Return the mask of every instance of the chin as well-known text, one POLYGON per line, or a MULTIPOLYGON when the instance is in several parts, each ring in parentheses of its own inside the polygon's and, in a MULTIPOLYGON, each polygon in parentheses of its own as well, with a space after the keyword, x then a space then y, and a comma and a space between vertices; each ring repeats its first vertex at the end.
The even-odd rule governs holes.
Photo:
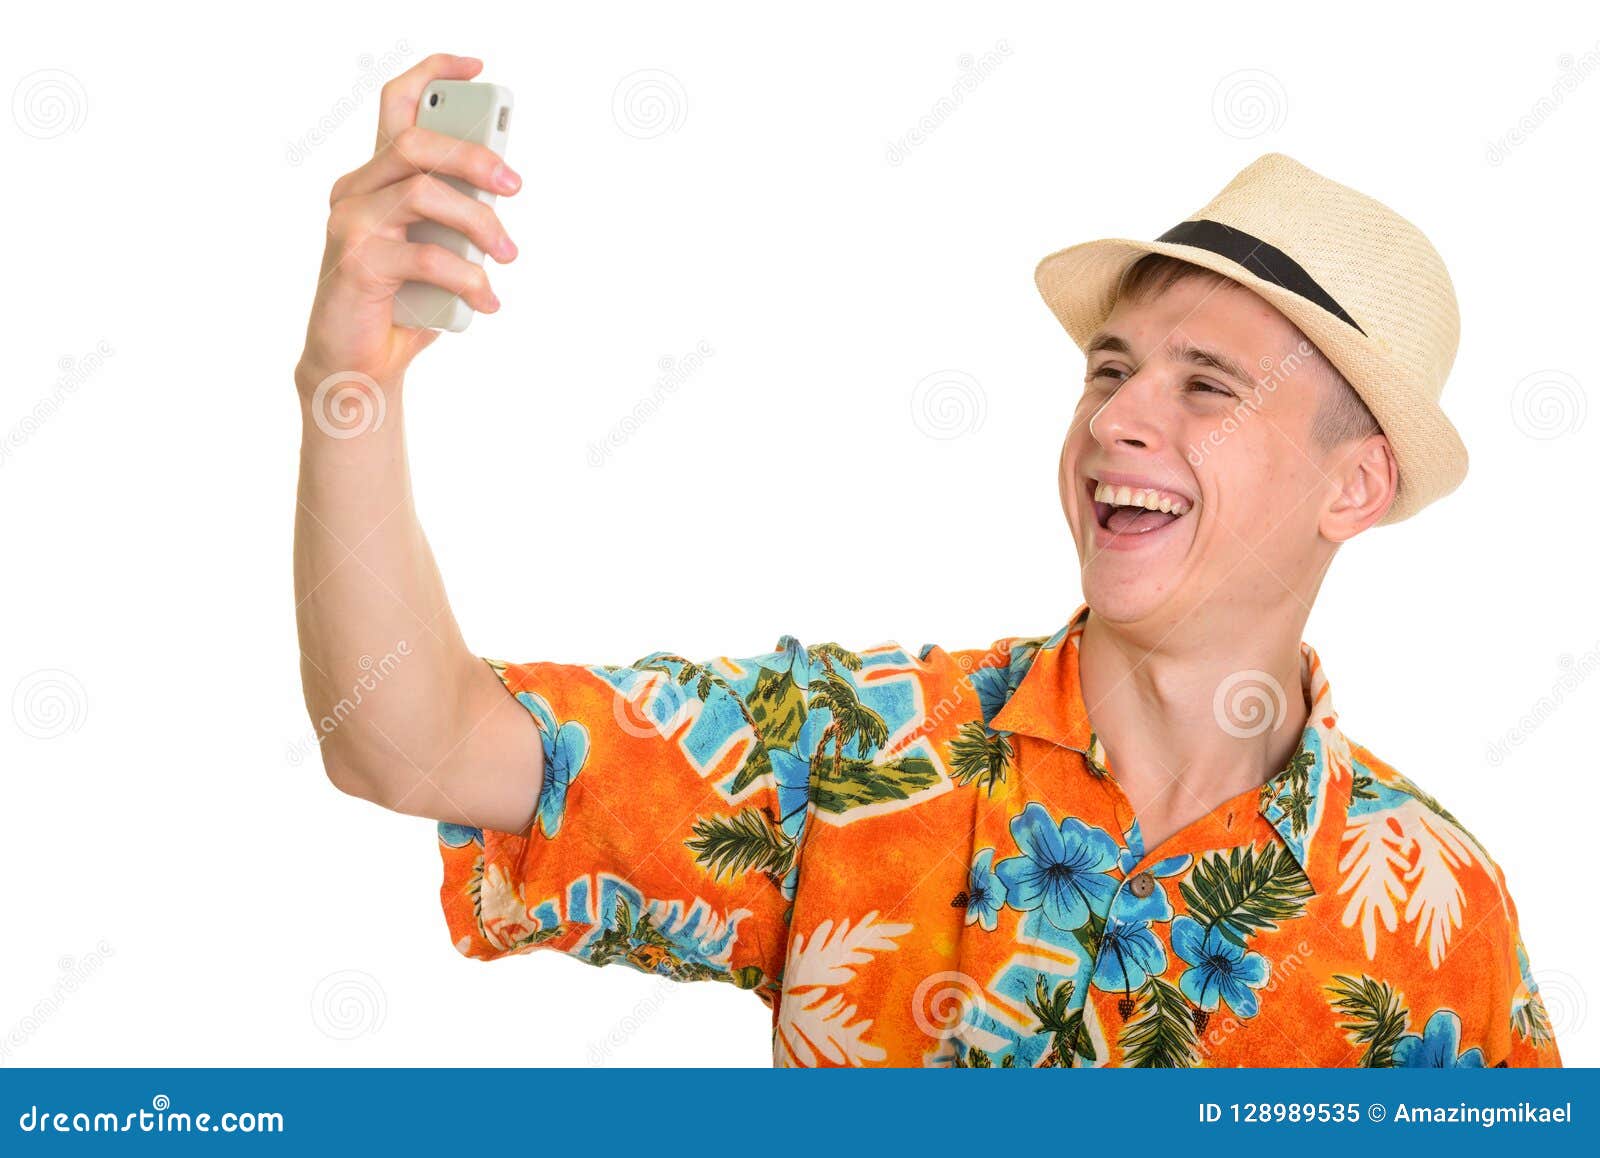
POLYGON ((1131 544, 1126 539, 1107 549, 1103 530, 1086 545, 1079 543, 1081 585, 1085 601, 1096 615, 1110 622, 1127 624, 1165 620, 1176 612, 1180 593, 1186 586, 1194 549, 1188 525, 1156 537, 1131 544))
POLYGON ((1084 598, 1094 615, 1108 622, 1125 624, 1146 621, 1155 615, 1171 599, 1170 587, 1145 577, 1114 577, 1100 573, 1103 568, 1091 567, 1082 572, 1082 586, 1084 598))

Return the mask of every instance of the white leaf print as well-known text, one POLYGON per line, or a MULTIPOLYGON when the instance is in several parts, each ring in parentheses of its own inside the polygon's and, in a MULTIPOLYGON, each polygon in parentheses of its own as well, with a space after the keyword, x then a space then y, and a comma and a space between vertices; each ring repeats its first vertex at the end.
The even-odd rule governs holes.
POLYGON ((1464 894, 1454 871, 1471 863, 1474 857, 1458 828, 1420 806, 1413 834, 1417 844, 1416 865, 1406 876, 1407 883, 1415 883, 1404 917, 1408 922, 1417 921, 1416 945, 1427 935, 1431 966, 1437 969, 1445 957, 1451 935, 1461 924, 1464 894))
POLYGON ((841 986, 855 977, 853 967, 868 963, 873 952, 891 950, 897 947, 893 939, 911 930, 912 925, 877 922, 877 911, 866 915, 853 931, 847 917, 834 931, 832 920, 824 920, 814 931, 809 946, 804 935, 796 935, 785 970, 785 987, 791 989, 815 986, 841 986))
POLYGON ((808 941, 804 935, 796 935, 784 971, 784 991, 775 1043, 775 1063, 787 1066, 816 1066, 818 1055, 835 1065, 855 1065, 884 1059, 885 1050, 864 1040, 873 1023, 871 1019, 854 1020, 858 1008, 838 989, 855 978, 855 968, 870 961, 873 953, 897 949, 894 939, 912 930, 911 924, 878 922, 876 910, 863 917, 853 930, 848 917, 835 928, 831 918, 818 925, 808 941))
POLYGON ((482 876, 478 903, 482 930, 487 941, 497 950, 504 950, 532 931, 537 924, 528 914, 521 888, 506 874, 498 863, 490 863, 482 876))
POLYGON ((1403 920, 1417 925, 1414 945, 1427 938, 1430 963, 1436 969, 1445 958, 1453 932, 1461 925, 1464 893, 1455 871, 1487 857, 1466 834, 1412 797, 1398 805, 1351 819, 1344 835, 1348 845, 1338 865, 1345 874, 1338 892, 1352 894, 1342 916, 1346 928, 1360 922, 1368 958, 1376 957, 1378 920, 1388 932, 1394 932, 1401 917, 1399 902, 1405 902, 1403 920))
POLYGON ((843 994, 816 987, 799 996, 785 995, 778 1043, 785 1048, 776 1059, 784 1066, 815 1067, 817 1052, 836 1065, 857 1065, 869 1061, 880 1061, 887 1055, 883 1049, 865 1041, 864 1036, 873 1024, 871 1018, 850 1023, 856 1012, 855 1004, 846 1005, 843 994))

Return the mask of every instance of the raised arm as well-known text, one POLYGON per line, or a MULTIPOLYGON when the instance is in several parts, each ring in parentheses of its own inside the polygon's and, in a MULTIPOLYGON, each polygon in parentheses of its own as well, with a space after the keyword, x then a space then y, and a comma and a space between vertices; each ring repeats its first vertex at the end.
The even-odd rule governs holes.
POLYGON ((482 68, 476 59, 435 54, 383 87, 376 149, 372 160, 335 182, 320 278, 295 379, 303 422, 293 564, 303 688, 327 774, 339 789, 403 813, 514 833, 528 825, 539 793, 544 755, 533 720, 463 640, 412 501, 404 438, 403 383, 409 363, 437 334, 393 325, 393 295, 406 280, 428 281, 457 293, 479 313, 499 309, 484 270, 438 247, 407 242, 406 225, 421 219, 436 221, 468 234, 482 250, 504 264, 517 253, 493 209, 456 190, 440 178, 449 175, 504 196, 515 193, 521 182, 491 150, 414 127, 421 90, 434 78, 468 79, 482 68))

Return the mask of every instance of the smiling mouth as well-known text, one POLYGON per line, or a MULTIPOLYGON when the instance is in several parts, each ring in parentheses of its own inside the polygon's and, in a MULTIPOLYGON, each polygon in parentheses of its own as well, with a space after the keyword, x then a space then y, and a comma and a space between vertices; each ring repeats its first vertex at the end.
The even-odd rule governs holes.
POLYGON ((1086 491, 1091 501, 1098 526, 1117 535, 1142 535, 1162 529, 1188 515, 1192 508, 1188 500, 1179 495, 1158 489, 1114 485, 1086 478, 1086 491))

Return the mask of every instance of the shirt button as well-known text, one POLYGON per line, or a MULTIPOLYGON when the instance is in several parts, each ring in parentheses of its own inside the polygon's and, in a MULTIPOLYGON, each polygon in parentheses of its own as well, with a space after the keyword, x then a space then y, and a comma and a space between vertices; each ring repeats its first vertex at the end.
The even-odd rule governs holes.
POLYGON ((1149 871, 1141 871, 1128 879, 1128 887, 1135 897, 1140 898, 1148 897, 1154 891, 1154 879, 1149 871))

